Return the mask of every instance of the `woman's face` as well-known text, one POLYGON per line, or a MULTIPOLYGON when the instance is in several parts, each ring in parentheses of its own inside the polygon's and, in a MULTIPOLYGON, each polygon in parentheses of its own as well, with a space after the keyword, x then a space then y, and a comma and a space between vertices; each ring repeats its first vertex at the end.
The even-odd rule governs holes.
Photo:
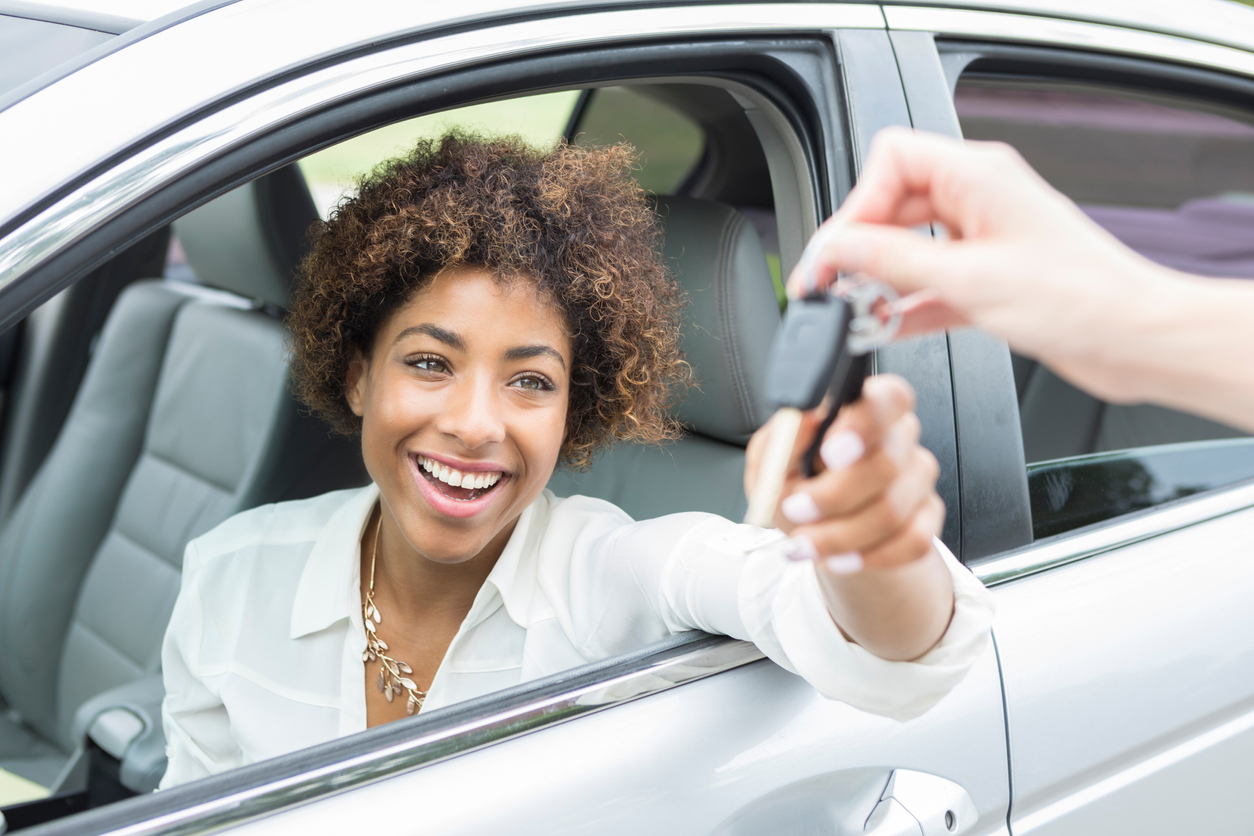
POLYGON ((448 268, 388 318, 378 332, 369 357, 359 357, 349 372, 348 404, 362 419, 362 446, 366 467, 410 546, 429 559, 443 563, 459 563, 479 555, 489 544, 502 549, 521 511, 538 496, 554 470, 565 433, 572 351, 559 310, 523 278, 501 284, 486 270, 470 267, 448 268))

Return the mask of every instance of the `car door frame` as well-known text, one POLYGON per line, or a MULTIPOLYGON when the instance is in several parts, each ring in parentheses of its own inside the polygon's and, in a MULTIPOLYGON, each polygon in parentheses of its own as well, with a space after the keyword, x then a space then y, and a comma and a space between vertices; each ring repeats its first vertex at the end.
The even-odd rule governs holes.
MULTIPOLYGON (((1251 480, 985 556, 973 569, 999 599, 996 633, 1005 692, 1013 793, 1009 823, 1016 834, 1221 832, 1249 825, 1235 801, 1254 753, 1254 644, 1249 638, 1248 602, 1254 598, 1254 574, 1245 568, 1254 545, 1254 484, 1251 480)), ((971 11, 885 7, 892 35, 902 63, 908 94, 912 59, 929 85, 928 103, 936 130, 960 136, 952 102, 952 90, 963 68, 982 58, 1004 68, 1033 66, 1036 76, 1127 83, 1174 92, 1206 88, 1218 99, 1239 91, 1245 107, 1254 113, 1254 55, 1229 47, 1166 35, 1073 21, 971 11), (917 61, 929 40, 936 56, 917 61)))
MULTIPOLYGON (((13 322, 128 242, 164 225, 174 215, 345 135, 341 123, 357 109, 360 130, 398 118, 419 84, 411 74, 382 90, 377 77, 368 95, 333 107, 305 100, 300 122, 292 116, 291 74, 235 95, 99 164, 87 178, 51 188, 35 213, 21 213, 0 243, 0 304, 5 322, 13 322), (289 104, 282 113, 265 112, 264 105, 277 100, 289 104), (229 119, 252 120, 232 134, 229 119)), ((720 637, 697 647, 648 649, 644 656, 606 660, 593 671, 575 671, 589 680, 529 684, 518 694, 535 716, 486 716, 473 723, 434 713, 423 721, 453 724, 466 750, 420 735, 420 724, 400 725, 348 742, 327 744, 326 751, 293 754, 289 774, 274 761, 46 826, 43 832, 207 832, 417 769, 442 747, 447 755, 474 755, 479 746, 519 742, 529 732, 604 708, 658 703, 641 700, 722 671, 716 693, 684 689, 684 704, 695 707, 721 692, 720 702, 744 712, 754 704, 734 697, 744 687, 838 714, 846 724, 874 726, 877 740, 899 739, 895 724, 821 699, 805 683, 762 661, 756 648, 720 637), (612 692, 603 702, 588 697, 585 688, 612 692), (359 757, 350 755, 351 745, 365 746, 359 757), (576 711, 553 707, 572 700, 576 711), (395 746, 382 743, 389 734, 397 737, 395 746)), ((976 794, 987 812, 1003 809, 1008 798, 1004 770, 1004 734, 996 668, 991 655, 982 660, 962 691, 921 725, 930 742, 917 751, 896 753, 899 763, 958 775, 986 769, 976 794), (949 730, 956 716, 965 726, 962 735, 949 730), (962 765, 945 768, 961 749, 962 765)), ((600 35, 576 39, 580 48, 631 34, 609 23, 635 22, 642 38, 651 19, 661 44, 681 33, 693 37, 778 37, 782 49, 799 31, 822 43, 868 21, 883 30, 876 7, 744 6, 731 21, 709 21, 708 7, 600 12, 581 22, 600 35)), ((830 210, 847 190, 852 172, 826 162, 848 158, 843 149, 845 130, 834 121, 842 98, 833 78, 811 78, 808 99, 827 104, 812 113, 822 143, 807 169, 815 175, 816 217, 830 210)), ((522 93, 518 67, 535 57, 513 54, 509 63, 479 68, 506 92, 522 93)), ((462 103, 452 75, 438 75, 429 63, 423 70, 451 104, 462 103)), ((474 30, 474 40, 484 56, 491 55, 493 30, 474 30)), ((463 51, 451 66, 460 78, 473 75, 463 51)), ((537 52, 540 27, 532 25, 525 52, 537 52)), ((998 828, 996 812, 981 825, 981 831, 998 828)), ((857 803, 875 805, 879 788, 857 803)), ((41 99, 38 93, 24 100, 28 111, 41 99)), ((427 93, 428 109, 438 106, 438 94, 427 93)), ((900 90, 900 82, 891 74, 886 88, 900 90)), ((648 45, 633 45, 645 63, 648 45)), ((360 61, 376 53, 357 54, 344 61, 360 61)), ((709 41, 698 41, 691 50, 709 49, 709 41)), ((547 44, 561 47, 560 30, 547 44)), ((482 95, 488 96, 490 84, 480 80, 482 95)), ((326 60, 314 70, 335 70, 326 60)), ((869 776, 872 785, 888 772, 869 776)))

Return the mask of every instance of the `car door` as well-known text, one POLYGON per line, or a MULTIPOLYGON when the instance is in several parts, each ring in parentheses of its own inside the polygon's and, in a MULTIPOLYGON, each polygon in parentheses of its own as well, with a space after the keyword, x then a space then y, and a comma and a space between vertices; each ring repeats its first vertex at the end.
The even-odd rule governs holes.
MULTIPOLYGON (((1001 684, 993 647, 940 705, 908 723, 872 716, 828 700, 742 642, 710 637, 679 637, 664 644, 145 798, 137 798, 45 826, 44 833, 191 833, 253 827, 337 832, 369 823, 394 830, 471 832, 1003 833, 1010 796, 1001 684)), ((249 178, 365 128, 472 102, 555 89, 679 79, 718 87, 737 97, 774 162, 770 175, 779 215, 779 256, 786 275, 811 229, 845 196, 876 127, 910 122, 897 61, 880 9, 865 5, 741 5, 554 12, 537 18, 494 6, 471 29, 451 11, 447 30, 407 4, 361 4, 340 34, 334 4, 306 5, 298 23, 273 4, 244 1, 148 37, 141 57, 103 62, 69 78, 76 84, 136 82, 151 66, 214 67, 220 37, 277 46, 278 54, 253 55, 215 88, 199 76, 177 95, 165 89, 129 120, 134 137, 115 124, 102 129, 100 159, 77 147, 62 169, 39 178, 28 172, 3 206, 8 233, 0 242, 3 316, 12 320, 95 263, 103 253, 249 178)), ((960 457, 962 433, 993 433, 1012 445, 1003 417, 986 422, 975 402, 1001 377, 1000 396, 1013 400, 1008 356, 991 341, 956 337, 917 341, 881 353, 876 365, 915 381, 927 435, 945 473, 941 489, 954 514, 944 537, 962 555, 977 555, 1027 542, 1026 478, 996 455, 960 457), (1021 492, 965 489, 981 467, 1021 492), (954 420, 963 403, 971 423, 954 420), (959 375, 971 392, 950 386, 959 375)), ((13 120, 64 104, 71 93, 54 87, 0 117, 13 120)))
MULTIPOLYGON (((1016 358, 1024 448, 1017 465, 1027 471, 1035 541, 1029 546, 983 557, 974 571, 995 589, 999 609, 995 628, 1005 690, 1013 787, 1010 827, 1016 834, 1243 832, 1248 828, 1248 778, 1254 751, 1254 563, 1254 491, 1250 441, 1236 430, 1153 407, 1100 404, 1022 358, 1016 358)), ((1251 232, 1243 195, 1254 186, 1254 90, 1249 53, 1194 40, 1074 22, 990 13, 887 7, 916 127, 1009 142, 1096 221, 1148 257, 1182 269, 1248 281, 1242 258, 1251 232)), ((968 449, 959 431, 959 455, 968 449)))
MULTIPOLYGON (((570 685, 560 705, 583 707, 589 716, 522 737, 501 733, 497 745, 464 753, 359 791, 350 799, 322 801, 284 814, 286 827, 335 829, 348 826, 362 807, 398 796, 412 799, 432 828, 473 832, 659 832, 780 833, 925 832, 913 818, 897 819, 885 797, 889 776, 897 769, 901 806, 926 817, 922 800, 905 787, 912 775, 934 783, 943 802, 935 807, 926 832, 1003 832, 1005 825, 1004 743, 996 665, 991 651, 957 690, 924 716, 904 724, 865 715, 821 698, 799 680, 758 657, 752 647, 716 639, 641 659, 636 670, 607 668, 583 692, 570 685), (494 787, 492 801, 465 815, 484 784, 494 787), (690 678, 681 688, 667 686, 690 678)), ((875 120, 904 119, 905 107, 890 42, 882 28, 823 32, 836 58, 835 67, 850 120, 866 132, 833 138, 826 164, 833 182, 856 164, 857 156, 837 156, 843 148, 863 148, 875 120)), ((929 444, 953 457, 952 397, 949 391, 946 343, 942 337, 937 351, 919 344, 879 357, 880 368, 894 367, 919 383, 927 409, 950 419, 931 422, 929 444)), ((507 727, 513 710, 540 713, 542 695, 518 694, 516 710, 503 701, 497 727, 507 727)), ((816 83, 809 95, 832 95, 816 83)), ((840 199, 839 185, 831 191, 832 205, 840 199)))

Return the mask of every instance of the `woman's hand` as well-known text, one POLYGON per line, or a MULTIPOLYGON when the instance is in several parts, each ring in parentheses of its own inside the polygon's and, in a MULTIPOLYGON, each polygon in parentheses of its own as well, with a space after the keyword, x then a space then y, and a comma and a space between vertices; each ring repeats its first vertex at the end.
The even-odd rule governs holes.
MULTIPOLYGON (((933 543, 943 524, 945 507, 934 489, 939 469, 934 456, 919 444, 920 424, 913 411, 915 399, 910 384, 892 374, 868 378, 861 399, 844 408, 825 436, 820 455, 824 468, 812 478, 803 477, 799 464, 823 416, 814 412, 805 414, 774 523, 791 536, 790 558, 813 561, 831 613, 845 635, 885 659, 912 659, 923 654, 941 638, 953 612, 953 582, 933 543)), ((746 489, 754 485, 770 423, 751 438, 746 459, 746 489)))

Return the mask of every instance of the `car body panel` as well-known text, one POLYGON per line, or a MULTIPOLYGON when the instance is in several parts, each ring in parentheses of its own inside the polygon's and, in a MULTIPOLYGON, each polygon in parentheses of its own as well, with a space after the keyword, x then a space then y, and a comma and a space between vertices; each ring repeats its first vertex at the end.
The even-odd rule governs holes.
POLYGON ((999 614, 996 626, 1008 708, 1015 796, 1012 824, 1015 834, 1238 832, 1249 825, 1248 783, 1254 758, 1254 633, 1249 627, 1254 578, 1249 559, 1254 552, 1254 509, 1246 509, 996 587, 999 614), (1152 803, 1164 797, 1191 799, 1189 804, 1152 803))
MULTIPOLYGON (((905 767, 949 778, 966 788, 981 815, 969 834, 1005 833, 1006 776, 988 768, 1004 756, 1000 686, 992 647, 962 683, 925 716, 903 723, 866 714, 823 698, 798 678, 765 661, 731 671, 533 735, 527 735, 358 790, 234 829, 237 833, 267 833, 277 826, 294 833, 336 833, 359 824, 364 810, 413 811, 414 831, 468 833, 743 833, 755 810, 788 793, 787 815, 776 814, 772 833, 859 833, 892 769, 905 767), (490 802, 482 797, 485 786, 493 788, 490 802)), ((390 819, 389 827, 408 832, 409 825, 390 819)))

